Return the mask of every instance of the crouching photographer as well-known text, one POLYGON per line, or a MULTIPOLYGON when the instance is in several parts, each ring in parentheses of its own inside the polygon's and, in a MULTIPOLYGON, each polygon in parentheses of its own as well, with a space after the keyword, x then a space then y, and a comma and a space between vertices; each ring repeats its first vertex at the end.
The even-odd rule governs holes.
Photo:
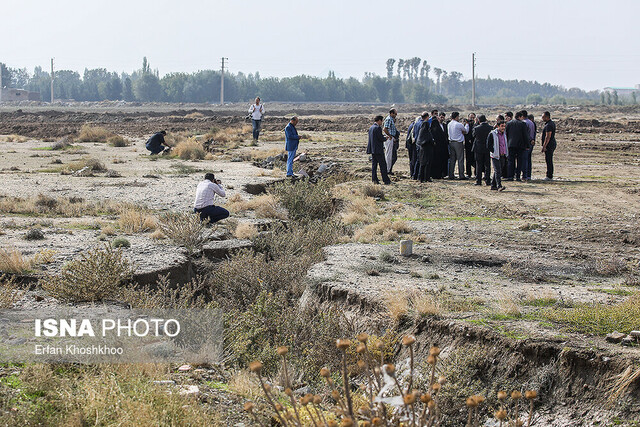
POLYGON ((214 204, 216 196, 225 197, 226 194, 222 186, 221 180, 215 178, 214 173, 206 173, 204 179, 204 180, 199 183, 196 189, 196 194, 194 204, 194 212, 200 214, 200 218, 202 221, 207 220, 212 223, 229 217, 229 211, 221 207, 214 204))

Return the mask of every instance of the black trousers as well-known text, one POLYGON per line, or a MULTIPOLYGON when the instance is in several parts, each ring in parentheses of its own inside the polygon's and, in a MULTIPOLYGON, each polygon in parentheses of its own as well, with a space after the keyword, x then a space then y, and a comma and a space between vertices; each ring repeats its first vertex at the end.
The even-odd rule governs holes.
POLYGON ((416 144, 414 142, 413 144, 409 144, 407 148, 408 152, 410 171, 410 177, 413 178, 417 178, 418 172, 418 164, 416 144))
POLYGON ((399 140, 396 135, 393 140, 393 144, 392 159, 391 165, 388 172, 392 172, 393 167, 397 160, 397 155, 399 147, 399 140))
POLYGON ((491 160, 489 152, 483 153, 478 153, 474 152, 475 159, 476 163, 476 182, 480 183, 482 179, 483 172, 484 174, 484 180, 488 186, 491 182, 491 160))
POLYGON ((547 171, 546 176, 551 179, 553 178, 554 170, 553 157, 555 149, 549 149, 548 146, 545 152, 545 159, 547 167, 547 171))
POLYGON ((477 172, 477 167, 475 159, 475 154, 472 150, 473 146, 473 142, 469 143, 465 142, 465 147, 466 169, 466 176, 472 176, 472 166, 476 174, 477 172))
POLYGON ((520 179, 521 170, 522 166, 521 158, 523 149, 518 148, 514 147, 514 148, 509 147, 508 161, 508 170, 506 178, 509 179, 514 179, 512 178, 520 179))
POLYGON ((419 178, 420 182, 424 182, 431 179, 431 169, 433 164, 434 156, 434 145, 426 144, 419 148, 419 178))
POLYGON ((389 184, 390 180, 387 173, 387 167, 384 153, 373 153, 372 156, 372 182, 378 184, 379 182, 377 172, 378 166, 380 169, 383 181, 385 184, 389 184))

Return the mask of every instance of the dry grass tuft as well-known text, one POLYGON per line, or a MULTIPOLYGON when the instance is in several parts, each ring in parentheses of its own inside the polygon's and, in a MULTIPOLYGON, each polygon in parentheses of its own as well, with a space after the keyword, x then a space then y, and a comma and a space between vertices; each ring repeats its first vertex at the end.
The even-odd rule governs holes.
POLYGON ((166 236, 161 230, 157 229, 154 232, 149 235, 150 238, 154 240, 162 240, 166 239, 166 236))
POLYGON ((286 213, 280 208, 275 196, 267 194, 254 197, 248 200, 244 199, 238 192, 228 199, 224 207, 233 213, 237 213, 250 210, 255 212, 256 217, 263 218, 267 218, 282 219, 286 218, 286 213))
POLYGON ((101 228, 102 235, 103 234, 106 236, 113 236, 117 233, 116 232, 115 228, 111 225, 107 225, 101 228))
POLYGON ((114 147, 125 147, 130 145, 130 141, 129 141, 121 136, 117 135, 115 135, 108 138, 107 141, 108 144, 114 147))
POLYGON ((363 192, 364 196, 373 198, 384 199, 384 191, 381 185, 369 184, 363 187, 363 192))
POLYGON ((22 274, 29 272, 33 268, 38 265, 48 263, 52 261, 55 254, 55 251, 48 249, 44 249, 32 256, 26 256, 16 249, 6 249, 0 248, 0 272, 22 274))
POLYGON ((24 292, 20 290, 16 282, 14 277, 8 277, 5 275, 0 275, 0 309, 7 308, 11 308, 15 302, 19 300, 23 296, 24 292))
POLYGON ((367 225, 363 228, 356 231, 353 238, 357 242, 367 243, 385 241, 392 241, 400 239, 400 234, 406 234, 413 231, 411 227, 404 221, 391 221, 388 217, 375 223, 367 225))
POLYGON ((184 118, 191 119, 202 118, 206 116, 203 113, 196 111, 185 115, 184 118))
POLYGON ((375 200, 371 198, 365 198, 359 197, 350 201, 346 210, 342 215, 342 219, 343 223, 349 225, 359 223, 369 224, 377 219, 377 208, 375 200))
POLYGON ((188 139, 178 142, 174 149, 173 153, 181 159, 186 160, 203 160, 207 153, 201 143, 194 139, 188 139))
POLYGON ((513 295, 502 293, 495 301, 494 310, 494 314, 499 316, 514 317, 521 317, 522 315, 521 306, 517 300, 515 299, 513 295))
POLYGON ((95 172, 103 172, 107 170, 103 163, 97 159, 88 157, 78 161, 72 162, 66 165, 62 170, 63 173, 72 173, 80 170, 86 168, 90 171, 95 172))
POLYGON ((14 134, 6 136, 4 138, 5 143, 6 142, 15 142, 22 143, 28 141, 28 138, 20 135, 14 134))
POLYGON ((409 311, 409 302, 407 296, 405 292, 389 292, 383 296, 384 305, 390 318, 394 320, 399 321, 403 318, 408 315, 409 311))
POLYGON ((259 233, 255 225, 248 223, 239 223, 235 229, 234 236, 239 239, 250 239, 254 237, 259 233))
POLYGON ((114 136, 114 133, 102 127, 96 126, 91 126, 86 124, 82 126, 82 127, 76 139, 82 142, 106 142, 110 137, 114 136))
POLYGON ((207 223, 200 220, 199 215, 187 212, 185 213, 167 213, 160 218, 160 229, 174 244, 184 247, 193 252, 201 249, 206 242, 211 238, 211 231, 207 227, 207 223))
POLYGON ((92 216, 96 216, 108 214, 116 214, 123 208, 122 204, 109 200, 103 200, 95 203, 91 202, 87 202, 80 198, 73 197, 67 198, 55 198, 42 194, 28 198, 12 197, 4 197, 0 196, 0 213, 7 213, 27 215, 39 215, 71 217, 92 216))
POLYGON ((121 211, 118 221, 121 230, 126 233, 141 233, 155 230, 157 227, 157 219, 147 212, 141 209, 133 208, 128 208, 121 211))

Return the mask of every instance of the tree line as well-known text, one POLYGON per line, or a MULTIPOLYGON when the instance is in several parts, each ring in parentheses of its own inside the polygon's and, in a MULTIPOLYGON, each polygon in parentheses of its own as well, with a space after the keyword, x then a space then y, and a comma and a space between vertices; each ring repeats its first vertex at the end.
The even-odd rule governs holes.
MULTIPOLYGON (((386 77, 367 71, 362 79, 350 78, 337 78, 332 71, 325 77, 302 75, 281 78, 273 77, 262 78, 259 73, 225 73, 225 102, 249 102, 257 96, 269 101, 325 102, 444 103, 470 103, 472 82, 457 71, 447 71, 430 65, 426 60, 415 57, 408 59, 389 58, 386 62, 386 77)), ((60 100, 91 101, 114 100, 154 102, 214 103, 220 100, 221 72, 214 70, 204 70, 191 73, 174 72, 160 77, 158 70, 152 70, 145 56, 141 68, 130 73, 111 72, 104 68, 85 69, 83 74, 70 70, 59 70, 54 73, 54 98, 60 100)), ((556 104, 599 103, 602 99, 599 91, 586 91, 576 88, 567 89, 561 86, 533 81, 493 79, 489 77, 476 80, 476 97, 478 102, 483 104, 550 103, 556 104)), ((37 66, 31 74, 26 69, 10 68, 0 63, 4 86, 39 92, 43 101, 50 99, 50 73, 37 66)))

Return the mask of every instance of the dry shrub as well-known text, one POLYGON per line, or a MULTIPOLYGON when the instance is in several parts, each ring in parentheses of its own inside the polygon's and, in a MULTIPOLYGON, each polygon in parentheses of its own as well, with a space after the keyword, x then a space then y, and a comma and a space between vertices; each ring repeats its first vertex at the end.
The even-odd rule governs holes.
POLYGON ((191 119, 202 118, 206 116, 202 113, 198 111, 196 111, 185 115, 184 118, 191 119))
MULTIPOLYGON (((0 406, 0 410, 9 414, 10 408, 16 405, 21 409, 12 412, 8 419, 9 425, 22 426, 48 425, 63 426, 115 425, 130 426, 191 425, 225 425, 219 413, 213 413, 194 399, 187 399, 175 392, 169 392, 166 386, 154 384, 155 380, 166 379, 171 366, 159 364, 109 364, 68 367, 46 364, 28 365, 14 379, 20 386, 20 394, 16 396, 14 403, 7 407, 0 406), (29 398, 21 398, 23 394, 29 398)), ((12 388, 0 385, 0 393, 12 392, 12 388)))
POLYGON ((207 153, 201 143, 194 139, 189 139, 178 142, 178 143, 173 150, 173 153, 181 159, 186 160, 203 160, 207 153))
POLYGON ((117 233, 116 232, 115 228, 111 225, 107 225, 103 227, 102 226, 101 232, 106 236, 113 236, 117 233))
POLYGON ((28 272, 33 268, 38 265, 52 262, 55 254, 55 251, 48 249, 44 249, 32 256, 25 256, 17 249, 6 249, 0 248, 0 272, 23 274, 28 272))
POLYGON ((219 143, 242 142, 248 135, 252 130, 251 126, 245 125, 239 128, 237 127, 229 127, 221 129, 212 129, 202 137, 206 140, 213 140, 213 142, 217 144, 219 143))
POLYGON ((515 299, 513 295, 502 293, 498 297, 495 301, 493 314, 498 316, 515 317, 521 317, 522 315, 521 306, 517 300, 515 299))
POLYGON ((149 235, 150 238, 154 240, 162 240, 166 239, 166 235, 159 229, 156 229, 154 232, 149 235))
POLYGON ((596 259, 595 262, 591 262, 587 265, 586 269, 588 273, 596 275, 608 277, 621 275, 629 270, 629 263, 621 257, 606 257, 596 259))
POLYGON ((383 295, 382 299, 388 315, 393 320, 399 321, 403 318, 408 315, 409 311, 409 303, 406 292, 401 292, 391 291, 383 295))
POLYGON ((72 146, 71 142, 71 138, 68 136, 66 136, 62 138, 53 143, 52 142, 51 149, 54 150, 63 150, 68 148, 72 146))
POLYGON ((384 191, 382 187, 382 186, 374 184, 368 184, 363 187, 363 194, 367 197, 382 199, 384 199, 384 191))
POLYGON ((86 124, 82 126, 82 127, 76 139, 82 142, 106 142, 110 137, 114 136, 114 133, 102 127, 96 126, 91 126, 86 124))
POLYGON ((63 169, 63 172, 72 173, 80 170, 85 168, 90 171, 95 172, 103 172, 107 170, 105 166, 102 162, 95 158, 84 158, 84 159, 67 164, 63 169))
POLYGON ((250 239, 254 237, 259 233, 255 225, 248 223, 239 223, 236 228, 234 234, 236 238, 243 239, 250 239))
POLYGON ((17 214, 32 215, 62 216, 67 217, 95 216, 107 214, 117 214, 122 208, 122 204, 111 200, 103 200, 96 202, 87 202, 80 198, 73 197, 67 198, 54 198, 40 193, 39 195, 26 198, 16 197, 4 197, 0 196, 0 212, 17 214))
POLYGON ((325 181, 321 181, 315 184, 308 181, 300 181, 294 182, 285 182, 277 184, 273 187, 273 192, 279 200, 282 205, 287 209, 289 218, 295 220, 304 220, 327 219, 334 213, 335 207, 331 189, 331 184, 325 181))
POLYGON ((411 304, 418 315, 423 316, 440 316, 443 312, 443 308, 438 298, 434 294, 426 292, 421 293, 416 293, 411 296, 411 304))
POLYGON ((405 221, 391 221, 388 217, 375 223, 367 225, 363 228, 356 231, 353 239, 358 242, 366 243, 384 241, 390 241, 397 240, 401 234, 411 233, 412 229, 405 221))
POLYGON ((125 147, 130 145, 130 141, 129 141, 121 136, 117 135, 115 135, 108 138, 107 141, 108 144, 114 147, 125 147))
POLYGON ((349 202, 347 209, 342 215, 342 222, 348 225, 359 223, 365 223, 365 224, 373 222, 377 217, 377 208, 375 200, 371 198, 355 198, 349 202))
POLYGON ((190 133, 184 132, 171 132, 164 136, 165 142, 165 143, 169 145, 170 147, 174 147, 176 146, 181 142, 191 137, 190 133))
POLYGON ((282 219, 286 218, 286 213, 279 208, 276 198, 272 195, 262 195, 246 200, 238 193, 236 193, 228 199, 224 207, 233 213, 237 213, 250 210, 255 211, 256 217, 282 219))
POLYGON ((18 285, 15 281, 15 277, 9 277, 3 274, 4 275, 0 275, 0 309, 11 308, 15 302, 19 300, 25 292, 19 289, 18 285))
POLYGON ((5 138, 5 142, 15 142, 22 143, 28 141, 28 138, 20 135, 14 134, 3 137, 5 138))
POLYGON ((118 221, 119 226, 122 231, 126 233, 140 233, 155 230, 157 227, 157 222, 156 218, 144 210, 137 208, 128 208, 121 211, 118 221))
POLYGON ((211 239, 211 231, 207 227, 207 222, 201 221, 199 215, 188 212, 182 213, 167 213, 160 218, 160 229, 174 244, 184 247, 193 252, 201 249, 207 241, 211 239))
POLYGON ((112 248, 108 243, 102 246, 94 248, 82 254, 80 258, 66 263, 58 275, 49 275, 41 281, 42 288, 58 299, 71 302, 97 301, 116 296, 122 283, 131 278, 133 272, 133 268, 128 259, 123 256, 121 250, 112 248))
POLYGON ((279 155, 283 153, 283 150, 279 148, 272 148, 268 150, 257 150, 259 149, 252 150, 250 156, 253 161, 262 161, 270 157, 274 157, 279 155))
POLYGON ((197 277, 186 283, 181 283, 179 287, 174 286, 169 279, 169 274, 159 276, 159 278, 153 286, 136 287, 129 287, 123 288, 120 295, 120 299, 124 302, 128 303, 132 308, 145 309, 203 309, 208 308, 212 305, 206 301, 211 300, 210 295, 206 293, 206 283, 202 277, 197 277))

